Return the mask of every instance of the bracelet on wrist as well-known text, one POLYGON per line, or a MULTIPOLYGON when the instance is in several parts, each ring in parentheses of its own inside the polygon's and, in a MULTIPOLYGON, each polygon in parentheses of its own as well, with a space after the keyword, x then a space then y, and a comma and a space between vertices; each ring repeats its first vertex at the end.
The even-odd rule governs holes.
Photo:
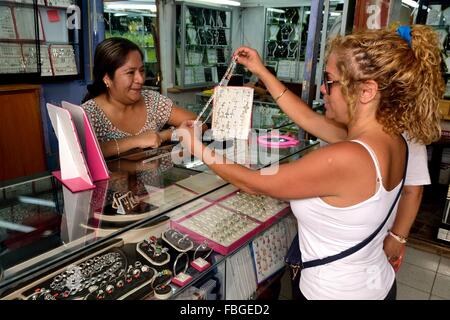
POLYGON ((274 100, 276 102, 287 92, 288 88, 286 88, 281 92, 282 93, 278 95, 274 100))
POLYGON ((390 230, 389 231, 389 235, 393 237, 396 240, 402 244, 405 244, 407 241, 408 240, 407 237, 404 237, 399 235, 395 233, 390 230))

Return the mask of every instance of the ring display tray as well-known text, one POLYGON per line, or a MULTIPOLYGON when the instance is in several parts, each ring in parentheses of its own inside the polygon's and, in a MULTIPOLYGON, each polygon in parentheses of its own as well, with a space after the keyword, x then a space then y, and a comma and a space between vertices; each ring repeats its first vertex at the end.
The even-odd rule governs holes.
POLYGON ((251 195, 242 191, 238 191, 222 199, 219 203, 220 205, 234 210, 239 213, 244 214, 266 225, 271 225, 277 218, 282 216, 287 213, 290 209, 289 203, 263 195, 251 195))
POLYGON ((206 240, 210 248, 219 253, 225 255, 233 251, 260 231, 263 225, 252 219, 244 215, 239 214, 216 204, 210 206, 199 210, 187 216, 175 221, 171 219, 171 227, 181 232, 189 235, 191 239, 198 243, 200 243, 206 240))

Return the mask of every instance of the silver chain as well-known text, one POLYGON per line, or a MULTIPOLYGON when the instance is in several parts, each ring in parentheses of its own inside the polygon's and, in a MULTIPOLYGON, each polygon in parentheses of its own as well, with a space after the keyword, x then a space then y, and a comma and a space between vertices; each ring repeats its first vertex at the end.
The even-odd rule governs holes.
MULTIPOLYGON (((232 59, 224 75, 218 84, 219 87, 226 87, 233 74, 236 67, 237 63, 238 56, 237 56, 233 58, 232 59)), ((206 111, 213 100, 215 95, 215 91, 213 91, 213 93, 199 114, 196 120, 197 121, 199 121, 201 117, 206 111)), ((212 113, 212 111, 211 111, 204 121, 206 123, 207 119, 208 120, 212 113)))

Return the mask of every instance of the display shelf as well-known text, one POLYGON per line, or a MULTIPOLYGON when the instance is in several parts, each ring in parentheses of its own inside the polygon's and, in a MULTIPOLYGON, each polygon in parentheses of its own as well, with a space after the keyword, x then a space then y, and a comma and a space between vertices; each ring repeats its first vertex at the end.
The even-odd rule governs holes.
POLYGON ((174 82, 178 88, 196 88, 212 86, 218 82, 221 76, 217 69, 227 64, 231 53, 231 10, 224 8, 217 8, 183 3, 176 3, 176 33, 174 39, 174 82), (215 53, 211 50, 217 50, 215 53))
MULTIPOLYGON (((4 47, 12 47, 6 44, 18 44, 21 48, 21 54, 16 57, 20 67, 6 67, 8 57, 0 55, 0 60, 4 61, 3 70, 0 66, 0 83, 13 83, 17 81, 30 81, 34 82, 41 81, 56 81, 81 78, 82 73, 79 67, 83 64, 81 54, 81 31, 66 25, 69 13, 65 12, 69 5, 80 5, 81 1, 44 1, 40 0, 36 2, 31 1, 0 1, 0 19, 1 23, 0 42, 4 47), (58 59, 48 54, 48 50, 54 45, 62 45, 70 47, 70 56, 62 67, 62 59, 58 59)), ((3 50, 4 55, 8 53, 3 50)))
POLYGON ((310 6, 300 6, 298 7, 274 7, 266 8, 264 46, 264 62, 268 65, 274 67, 277 76, 281 81, 298 83, 302 82, 307 35, 310 6))

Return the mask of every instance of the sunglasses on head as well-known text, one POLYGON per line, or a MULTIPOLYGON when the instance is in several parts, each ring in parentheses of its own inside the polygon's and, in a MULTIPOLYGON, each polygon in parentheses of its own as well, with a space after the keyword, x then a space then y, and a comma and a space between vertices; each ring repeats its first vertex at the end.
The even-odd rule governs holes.
POLYGON ((324 69, 323 74, 323 81, 325 88, 326 94, 329 95, 330 95, 331 87, 334 83, 339 83, 339 80, 330 80, 329 78, 329 74, 324 69))

